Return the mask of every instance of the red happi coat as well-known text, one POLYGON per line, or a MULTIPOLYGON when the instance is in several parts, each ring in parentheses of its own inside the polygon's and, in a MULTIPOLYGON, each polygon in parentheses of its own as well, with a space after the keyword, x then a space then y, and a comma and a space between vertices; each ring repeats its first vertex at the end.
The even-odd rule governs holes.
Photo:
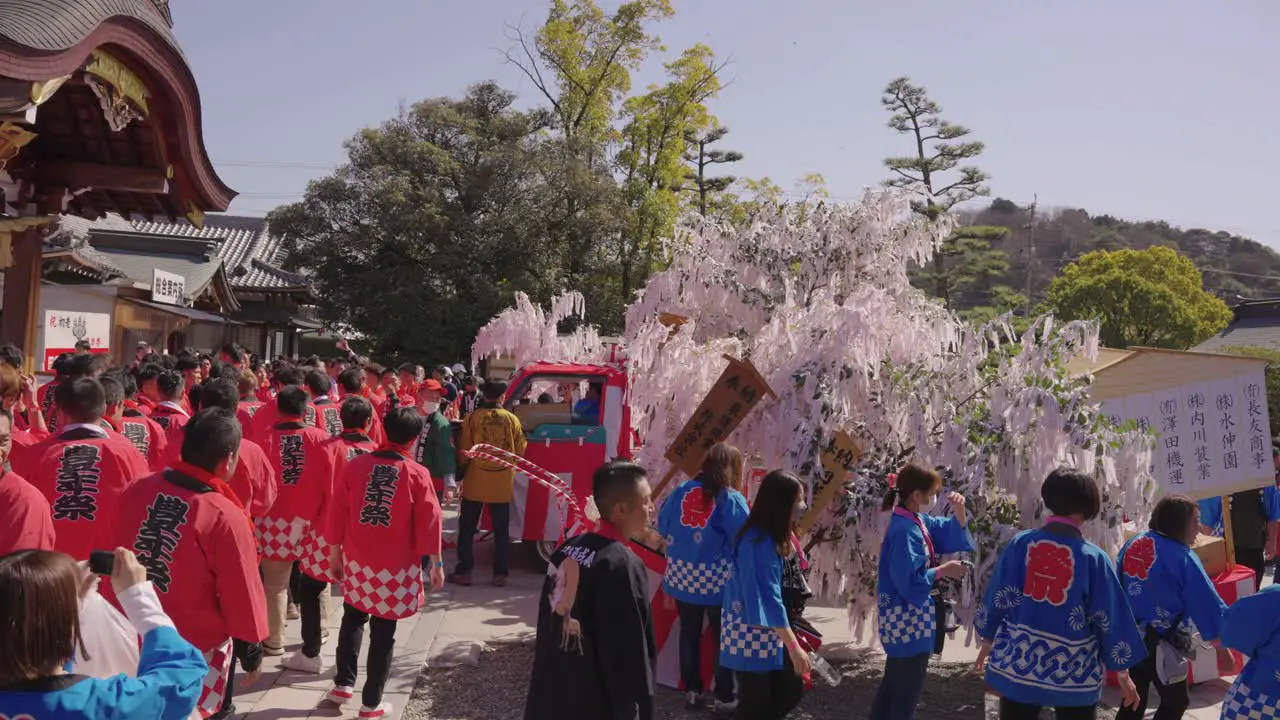
POLYGON ((327 397, 316 398, 315 405, 318 415, 316 425, 327 432, 332 438, 342 434, 344 428, 342 423, 339 404, 335 403, 327 397))
POLYGON ((60 377, 55 379, 40 387, 37 392, 37 405, 45 418, 47 426, 51 432, 56 430, 57 424, 54 399, 56 389, 61 381, 60 377))
POLYGON ((169 449, 169 436, 161 425, 137 410, 126 409, 119 427, 113 428, 126 438, 146 460, 151 471, 156 472, 164 469, 169 449))
POLYGON ((137 410, 149 417, 154 410, 156 403, 140 392, 134 396, 134 402, 137 410))
MULTIPOLYGON (((224 645, 230 637, 250 643, 260 642, 268 636, 265 599, 252 526, 242 509, 187 472, 204 472, 185 468, 183 472, 170 469, 140 479, 124 492, 113 542, 108 547, 125 547, 135 552, 163 606, 181 636, 206 654, 224 645)), ((109 589, 103 591, 114 604, 115 600, 109 589)))
POLYGON ((0 557, 18 550, 36 549, 43 550, 55 550, 55 534, 52 521, 50 505, 45 496, 23 478, 11 472, 4 472, 0 477, 0 557))
POLYGON ((56 540, 55 548, 77 560, 87 560, 91 550, 111 548, 121 495, 128 486, 148 472, 145 462, 129 441, 118 435, 105 436, 84 426, 76 426, 53 437, 40 455, 33 473, 27 476, 50 503, 56 540))
POLYGON ((242 429, 242 435, 250 438, 253 426, 252 419, 254 416, 264 405, 261 401, 255 400, 249 401, 241 400, 238 405, 236 413, 237 418, 241 425, 242 429))
POLYGON ((381 618, 394 620, 409 617, 417 612, 423 600, 422 557, 441 554, 442 513, 428 470, 396 451, 381 450, 354 458, 346 467, 333 501, 326 536, 330 544, 342 545, 344 561, 342 585, 345 602, 358 609, 381 618))
POLYGON ((276 502, 265 515, 257 519, 258 537, 263 558, 280 561, 301 561, 303 570, 316 579, 327 580, 328 548, 321 538, 340 454, 325 432, 298 419, 287 419, 271 429, 263 445, 279 484, 276 502))
POLYGON ((367 434, 356 431, 347 431, 329 441, 335 446, 342 462, 335 473, 335 494, 342 475, 342 471, 349 462, 359 456, 371 453, 377 450, 379 446, 372 438, 371 434, 367 434))
POLYGON ((159 404, 154 407, 150 416, 153 421, 160 425, 167 435, 169 444, 173 444, 173 439, 176 431, 184 427, 190 419, 190 413, 167 404, 159 404))
MULTIPOLYGON (((252 415, 252 422, 251 439, 265 446, 268 436, 272 434, 272 430, 281 420, 277 403, 273 402, 266 404, 252 415)), ((318 423, 318 414, 316 408, 313 404, 307 403, 304 420, 306 425, 321 427, 318 423)))
MULTIPOLYGON (((264 449, 257 443, 242 437, 238 453, 238 462, 232 477, 227 483, 238 497, 252 518, 262 518, 277 500, 279 482, 274 468, 264 449)), ((181 460, 181 450, 186 428, 182 427, 172 436, 164 466, 175 467, 181 460)))

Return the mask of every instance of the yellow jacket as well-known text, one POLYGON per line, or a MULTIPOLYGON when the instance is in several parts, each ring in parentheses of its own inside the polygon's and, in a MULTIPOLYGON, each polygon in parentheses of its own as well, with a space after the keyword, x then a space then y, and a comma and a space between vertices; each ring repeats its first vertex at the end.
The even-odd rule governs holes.
MULTIPOLYGON (((463 423, 461 435, 461 449, 469 449, 477 444, 487 444, 521 455, 528 444, 518 417, 506 410, 499 408, 481 408, 469 415, 463 423)), ((462 484, 461 493, 464 499, 486 503, 508 503, 512 501, 514 478, 514 471, 491 461, 480 459, 471 459, 468 463, 462 484)))

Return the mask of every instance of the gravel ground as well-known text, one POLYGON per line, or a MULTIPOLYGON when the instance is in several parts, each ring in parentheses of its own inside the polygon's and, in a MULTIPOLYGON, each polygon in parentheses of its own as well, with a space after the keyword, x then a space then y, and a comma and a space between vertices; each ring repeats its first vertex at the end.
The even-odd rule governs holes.
MULTIPOLYGON (((411 700, 403 715, 405 720, 473 720, 514 719, 522 716, 533 653, 532 644, 498 644, 481 655, 479 666, 426 670, 419 679, 411 700)), ((845 678, 836 689, 822 685, 808 694, 789 720, 860 720, 869 709, 882 672, 882 660, 878 655, 836 663, 845 678)), ((931 664, 923 699, 916 715, 922 720, 984 720, 983 707, 987 707, 985 717, 995 719, 994 706, 984 702, 982 683, 973 676, 965 664, 931 664)), ((684 711, 682 694, 665 688, 659 688, 656 720, 704 720, 714 717, 708 713, 684 711)), ((1100 707, 1098 720, 1112 720, 1115 714, 1100 707)))

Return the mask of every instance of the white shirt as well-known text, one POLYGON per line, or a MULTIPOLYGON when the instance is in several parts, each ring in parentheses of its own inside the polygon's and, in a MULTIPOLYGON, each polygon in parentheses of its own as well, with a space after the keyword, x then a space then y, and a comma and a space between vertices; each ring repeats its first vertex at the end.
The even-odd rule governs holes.
POLYGON ((59 435, 73 430, 82 429, 88 430, 101 437, 108 437, 108 432, 101 426, 95 423, 74 423, 65 425, 59 427, 59 435))

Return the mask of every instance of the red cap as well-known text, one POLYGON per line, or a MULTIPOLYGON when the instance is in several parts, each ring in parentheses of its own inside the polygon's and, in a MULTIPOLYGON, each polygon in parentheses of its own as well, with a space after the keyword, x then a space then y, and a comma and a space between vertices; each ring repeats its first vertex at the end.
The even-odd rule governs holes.
POLYGON ((443 386, 437 381, 433 379, 427 379, 419 387, 419 393, 426 391, 434 391, 443 394, 443 386))

